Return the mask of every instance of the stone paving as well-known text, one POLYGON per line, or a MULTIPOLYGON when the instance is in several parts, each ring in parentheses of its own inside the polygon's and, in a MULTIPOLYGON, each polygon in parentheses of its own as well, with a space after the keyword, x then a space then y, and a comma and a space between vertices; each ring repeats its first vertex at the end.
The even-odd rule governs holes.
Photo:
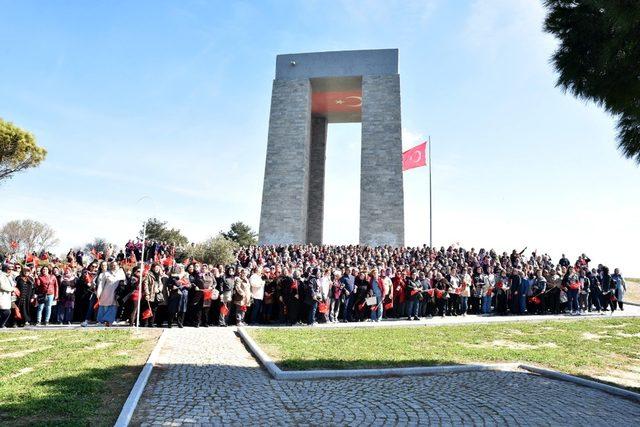
POLYGON ((155 368, 134 415, 131 425, 420 425, 528 425, 625 426, 640 425, 640 404, 589 388, 519 372, 474 372, 427 376, 296 381, 275 381, 263 370, 235 334, 235 328, 166 329, 166 339, 155 368))

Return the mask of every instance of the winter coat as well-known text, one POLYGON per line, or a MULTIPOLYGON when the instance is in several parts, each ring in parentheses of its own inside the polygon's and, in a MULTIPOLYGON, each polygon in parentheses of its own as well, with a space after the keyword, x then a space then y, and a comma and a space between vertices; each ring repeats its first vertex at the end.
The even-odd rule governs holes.
POLYGON ((116 306, 116 291, 119 286, 126 278, 124 273, 121 269, 114 271, 108 271, 99 275, 97 282, 97 293, 98 301, 100 306, 116 306))
POLYGON ((161 276, 151 272, 143 279, 143 294, 146 301, 152 302, 156 302, 159 304, 166 304, 168 299, 168 295, 166 295, 166 290, 161 276))
POLYGON ((240 306, 251 306, 251 286, 249 280, 245 278, 236 277, 234 281, 233 301, 235 305, 240 306))
POLYGON ((0 310, 6 310, 11 309, 11 294, 14 286, 12 281, 8 275, 4 272, 0 271, 0 310))
POLYGON ((45 275, 39 275, 36 280, 36 293, 39 295, 53 295, 55 300, 59 299, 58 298, 58 284, 57 280, 55 276, 51 274, 45 275))

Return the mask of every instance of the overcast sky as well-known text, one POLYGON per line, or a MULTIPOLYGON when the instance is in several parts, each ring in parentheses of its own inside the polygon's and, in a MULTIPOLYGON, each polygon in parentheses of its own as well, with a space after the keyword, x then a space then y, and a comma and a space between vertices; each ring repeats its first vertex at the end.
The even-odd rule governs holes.
MULTIPOLYGON (((555 74, 548 61, 557 43, 541 31, 544 11, 538 0, 414 1, 277 1, 265 2, 163 1, 109 2, 1 0, 2 22, 0 29, 0 116, 34 132, 49 154, 45 164, 0 185, 0 223, 25 217, 43 221, 57 229, 61 252, 100 236, 119 244, 136 235, 145 217, 155 216, 182 230, 193 241, 203 240, 238 219, 258 228, 272 80, 277 53, 384 48, 399 48, 402 100, 403 144, 406 149, 432 136, 434 245, 459 243, 466 247, 537 249, 558 258, 563 251, 573 259, 584 251, 595 261, 621 268, 624 274, 640 276, 640 169, 616 151, 614 120, 594 104, 581 102, 555 88, 555 74)), ((358 235, 360 145, 360 124, 336 124, 329 126, 324 236, 327 243, 356 243, 358 235)), ((407 245, 428 242, 428 169, 422 168, 405 172, 405 224, 407 245)))

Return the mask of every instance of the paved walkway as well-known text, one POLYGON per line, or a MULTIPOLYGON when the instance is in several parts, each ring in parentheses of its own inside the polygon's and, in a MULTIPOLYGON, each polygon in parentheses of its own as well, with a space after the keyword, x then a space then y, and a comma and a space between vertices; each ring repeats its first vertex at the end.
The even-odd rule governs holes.
POLYGON ((135 412, 132 425, 221 425, 501 425, 572 425, 585 426, 638 425, 640 421, 640 405, 606 393, 572 384, 518 372, 479 372, 409 377, 345 379, 310 381, 278 381, 271 379, 250 354, 235 334, 235 328, 169 329, 156 367, 135 412))

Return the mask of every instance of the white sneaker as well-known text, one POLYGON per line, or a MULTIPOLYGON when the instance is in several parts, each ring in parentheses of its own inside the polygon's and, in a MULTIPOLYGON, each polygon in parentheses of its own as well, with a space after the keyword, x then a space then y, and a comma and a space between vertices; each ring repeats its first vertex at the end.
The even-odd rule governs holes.
POLYGON ((81 324, 82 327, 86 327, 88 326, 88 322, 87 321, 83 321, 81 324))

